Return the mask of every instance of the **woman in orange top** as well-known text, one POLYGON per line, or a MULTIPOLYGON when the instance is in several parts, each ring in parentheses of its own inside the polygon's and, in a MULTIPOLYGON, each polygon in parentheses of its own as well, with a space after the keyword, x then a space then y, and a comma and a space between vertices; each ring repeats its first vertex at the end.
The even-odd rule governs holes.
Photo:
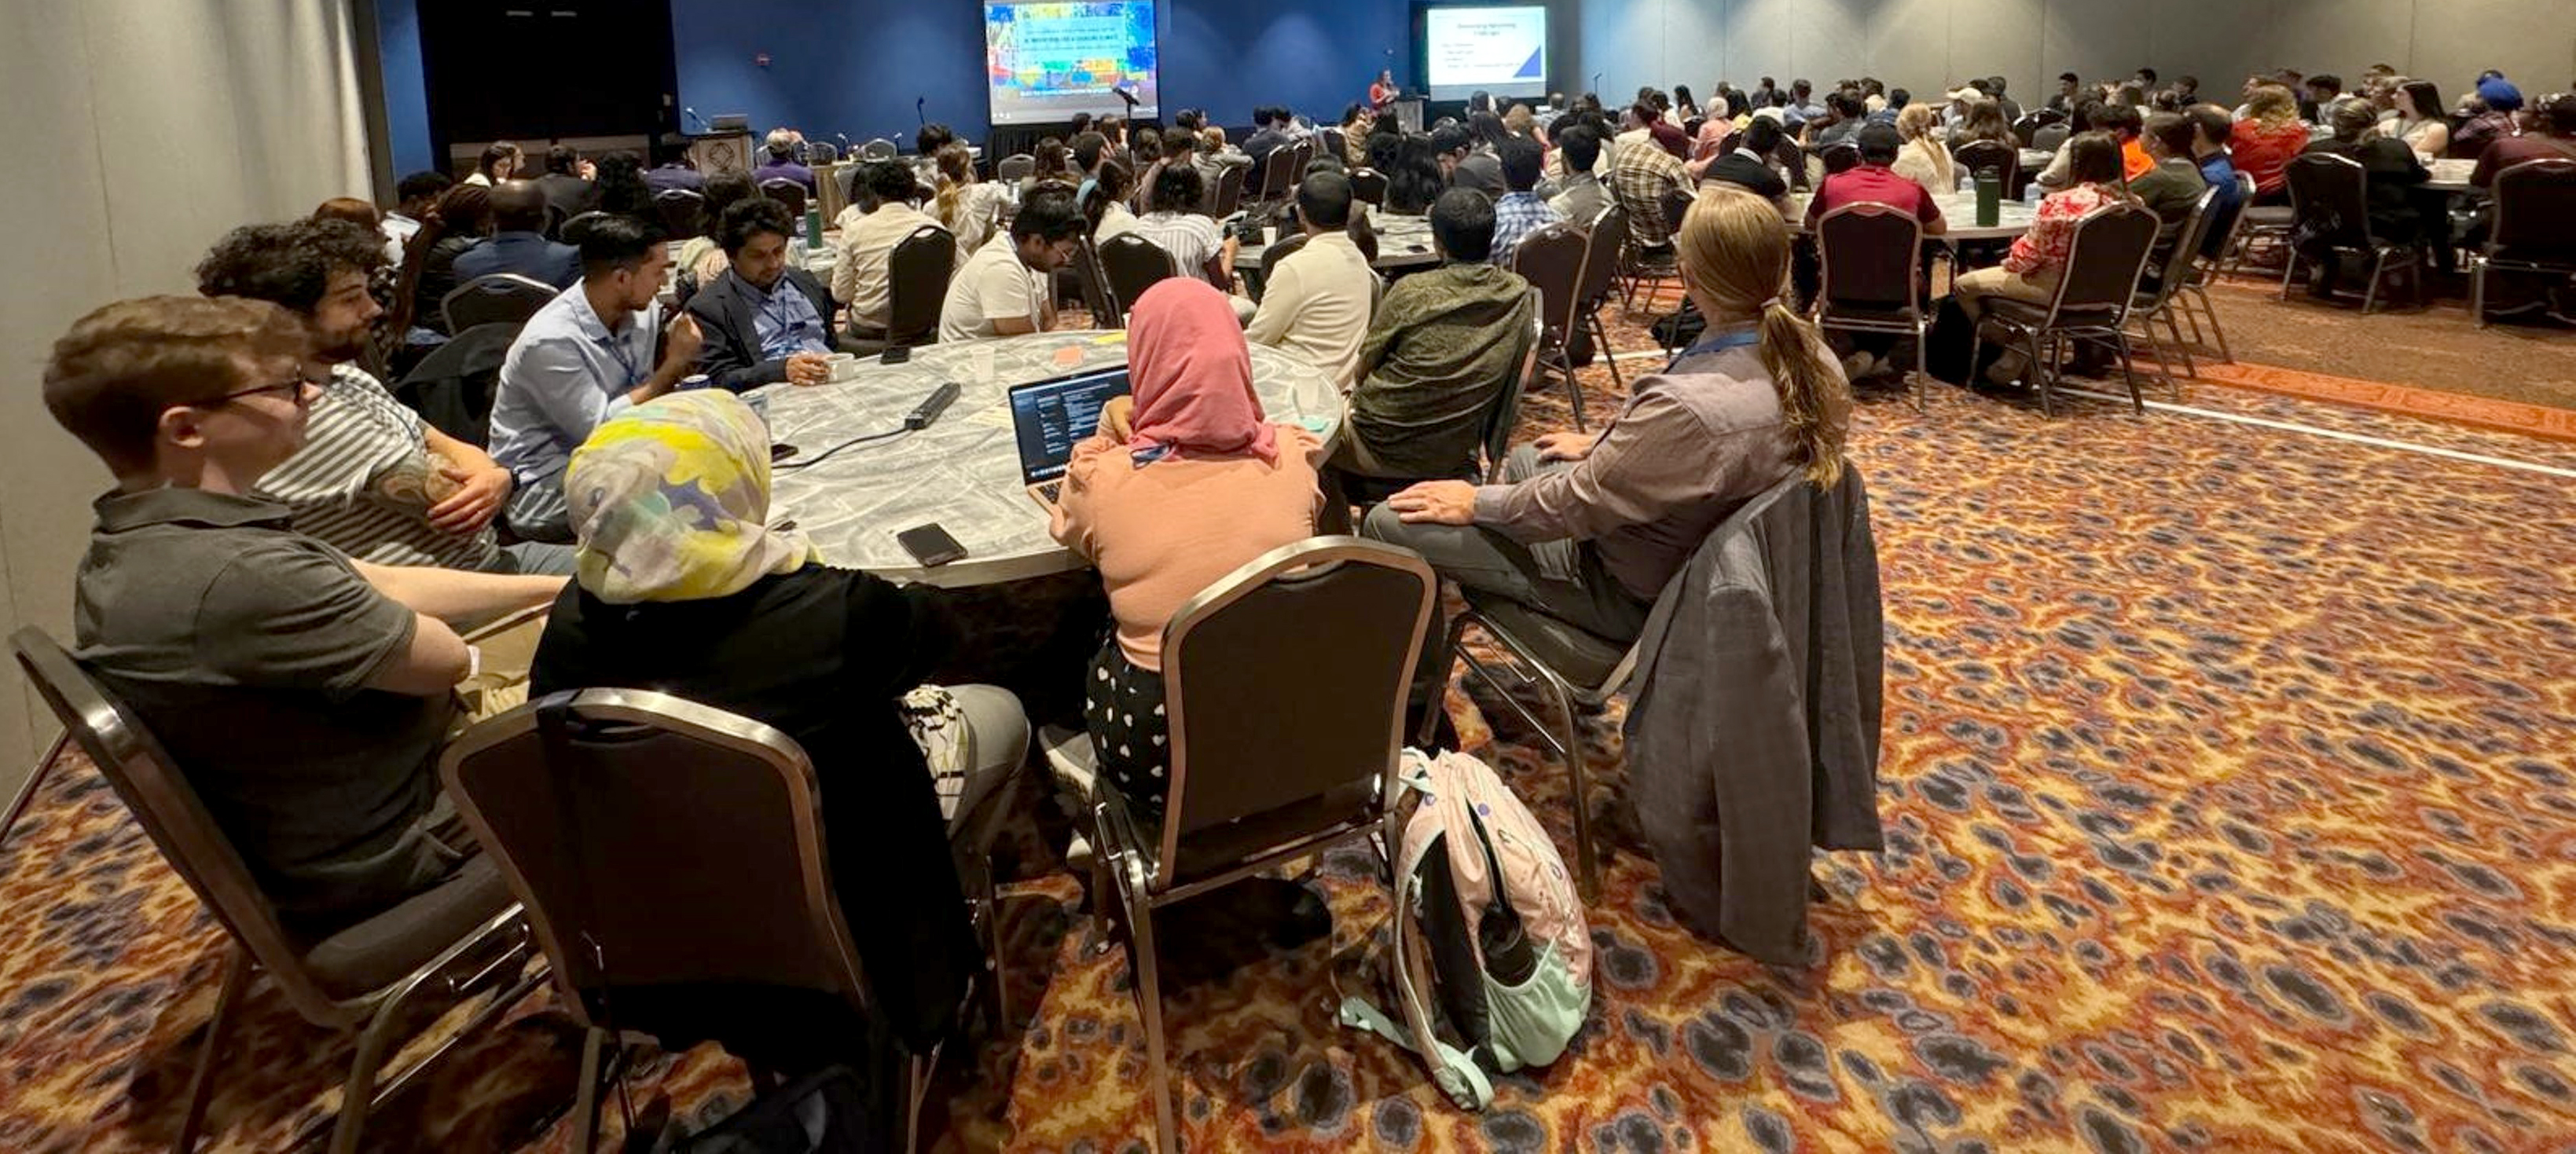
POLYGON ((2308 126, 2299 119, 2296 100, 2286 87, 2268 84, 2256 87, 2247 102, 2248 119, 2236 121, 2230 136, 2230 156, 2235 169, 2254 178, 2256 186, 2255 204, 2286 204, 2286 165, 2310 143, 2308 126))
POLYGON ((1372 111, 1382 115, 1391 108, 1400 93, 1399 89, 1392 80, 1391 70, 1382 70, 1379 76, 1369 87, 1368 98, 1372 111))

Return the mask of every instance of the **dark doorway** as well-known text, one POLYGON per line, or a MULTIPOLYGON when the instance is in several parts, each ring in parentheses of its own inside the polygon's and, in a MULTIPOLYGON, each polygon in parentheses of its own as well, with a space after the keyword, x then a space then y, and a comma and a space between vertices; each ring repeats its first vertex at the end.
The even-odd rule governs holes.
POLYGON ((451 144, 511 140, 525 144, 580 137, 654 136, 676 128, 676 66, 668 4, 622 0, 422 0, 418 13, 432 145, 438 156, 447 157, 451 144))

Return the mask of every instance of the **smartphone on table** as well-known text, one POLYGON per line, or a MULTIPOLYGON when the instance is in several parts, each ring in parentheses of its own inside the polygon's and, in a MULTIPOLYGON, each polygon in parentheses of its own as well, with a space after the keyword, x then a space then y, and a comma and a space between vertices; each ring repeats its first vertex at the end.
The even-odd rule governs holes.
POLYGON ((925 567, 937 567, 965 557, 968 551, 940 525, 932 523, 901 531, 897 535, 898 543, 919 563, 925 567))

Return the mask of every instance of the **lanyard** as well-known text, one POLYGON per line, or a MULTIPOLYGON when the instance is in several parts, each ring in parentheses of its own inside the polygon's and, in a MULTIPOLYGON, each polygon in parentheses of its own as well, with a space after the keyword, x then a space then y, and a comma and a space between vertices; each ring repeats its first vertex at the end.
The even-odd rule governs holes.
POLYGON ((1675 356, 1667 365, 1664 371, 1669 373, 1684 360, 1757 344, 1761 336, 1757 327, 1705 335, 1702 339, 1675 356))
POLYGON ((624 385, 617 391, 622 392, 631 390, 642 383, 647 378, 627 349, 625 340, 619 334, 611 334, 600 342, 609 354, 623 369, 625 376, 624 385))

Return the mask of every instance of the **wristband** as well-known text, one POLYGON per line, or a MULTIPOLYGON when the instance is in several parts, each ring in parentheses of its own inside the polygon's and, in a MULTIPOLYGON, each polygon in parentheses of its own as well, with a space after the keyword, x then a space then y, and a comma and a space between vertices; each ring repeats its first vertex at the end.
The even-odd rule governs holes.
POLYGON ((479 676, 482 668, 483 655, 479 647, 468 643, 469 669, 465 679, 470 681, 479 676))

